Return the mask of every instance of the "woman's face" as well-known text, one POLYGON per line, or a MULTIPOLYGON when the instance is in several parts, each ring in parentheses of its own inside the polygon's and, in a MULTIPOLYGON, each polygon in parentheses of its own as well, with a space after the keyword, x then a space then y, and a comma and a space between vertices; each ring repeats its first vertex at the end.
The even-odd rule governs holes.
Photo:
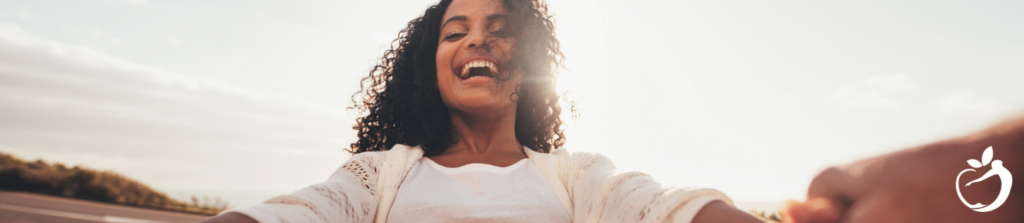
POLYGON ((517 71, 507 70, 507 63, 513 56, 513 45, 515 40, 507 36, 504 30, 506 10, 501 0, 454 0, 447 9, 443 17, 436 60, 438 87, 443 100, 450 110, 459 112, 480 113, 488 113, 511 108, 514 111, 516 105, 511 96, 521 82, 521 78, 517 71))

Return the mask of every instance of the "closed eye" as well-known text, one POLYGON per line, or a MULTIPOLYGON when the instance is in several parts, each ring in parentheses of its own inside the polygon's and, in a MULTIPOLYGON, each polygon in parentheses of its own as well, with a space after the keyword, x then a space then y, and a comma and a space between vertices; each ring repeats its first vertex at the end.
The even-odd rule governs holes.
POLYGON ((449 33, 451 34, 447 34, 444 39, 447 40, 452 40, 463 37, 467 35, 466 33, 449 33))
POLYGON ((505 29, 497 29, 499 30, 491 31, 490 34, 493 35, 501 37, 504 37, 509 35, 506 31, 505 29))

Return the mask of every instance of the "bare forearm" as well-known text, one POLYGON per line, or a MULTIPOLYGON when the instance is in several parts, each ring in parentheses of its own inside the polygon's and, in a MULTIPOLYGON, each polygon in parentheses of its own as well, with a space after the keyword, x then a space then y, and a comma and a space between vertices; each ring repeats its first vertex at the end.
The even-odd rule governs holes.
POLYGON ((1012 172, 1017 172, 1024 171, 1024 165, 1019 165, 1024 162, 1024 115, 1021 115, 977 133, 960 138, 955 140, 963 144, 966 149, 971 150, 975 153, 990 146, 997 150, 996 157, 1007 163, 1017 164, 1006 166, 1012 172))
MULTIPOLYGON (((950 199, 952 187, 946 184, 968 165, 967 159, 979 159, 989 146, 993 148, 995 160, 1000 160, 1010 172, 1024 172, 1024 150, 1024 116, 1020 116, 979 132, 969 135, 902 150, 842 166, 827 169, 814 178, 808 190, 809 201, 805 203, 794 202, 782 211, 788 222, 950 222, 1022 222, 1024 215, 1014 211, 990 212, 982 214, 965 207, 955 196, 950 199)), ((994 197, 1001 192, 1000 184, 990 184, 982 188, 972 187, 969 197, 994 197)), ((1001 210, 1020 210, 1024 205, 1024 199, 1010 199, 1003 204, 1001 210)), ((961 187, 961 181, 956 186, 961 187)))

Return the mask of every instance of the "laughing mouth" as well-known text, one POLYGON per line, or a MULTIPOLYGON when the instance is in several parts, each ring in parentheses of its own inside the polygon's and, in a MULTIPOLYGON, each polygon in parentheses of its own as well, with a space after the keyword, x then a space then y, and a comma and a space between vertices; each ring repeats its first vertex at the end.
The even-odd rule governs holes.
POLYGON ((498 72, 497 66, 494 62, 487 60, 476 60, 466 63, 462 68, 459 74, 459 78, 464 80, 476 77, 487 77, 494 78, 498 72))

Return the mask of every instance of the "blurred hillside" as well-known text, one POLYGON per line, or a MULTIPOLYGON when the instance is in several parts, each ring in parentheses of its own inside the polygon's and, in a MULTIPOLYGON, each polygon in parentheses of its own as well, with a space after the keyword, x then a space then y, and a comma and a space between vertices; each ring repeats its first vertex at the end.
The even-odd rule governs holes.
POLYGON ((109 171, 95 170, 79 166, 69 167, 59 163, 48 163, 42 160, 27 162, 7 154, 0 153, 0 190, 13 190, 82 199, 117 204, 181 212, 209 215, 214 215, 228 208, 227 204, 219 199, 206 197, 201 198, 193 196, 190 201, 181 201, 171 198, 164 193, 157 191, 146 185, 117 173, 109 171))

